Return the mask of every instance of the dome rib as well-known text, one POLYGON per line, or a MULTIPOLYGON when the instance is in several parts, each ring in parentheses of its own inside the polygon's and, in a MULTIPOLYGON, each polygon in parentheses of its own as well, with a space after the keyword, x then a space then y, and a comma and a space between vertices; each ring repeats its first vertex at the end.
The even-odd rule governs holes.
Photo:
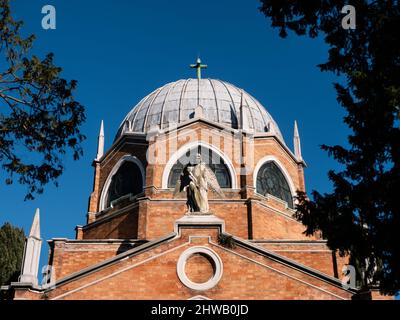
MULTIPOLYGON (((256 127, 255 118, 251 109, 252 109, 249 104, 247 100, 247 96, 250 96, 244 90, 240 89, 237 87, 233 85, 232 86, 233 88, 238 91, 238 92, 240 96, 243 90, 243 99, 245 103, 245 104, 242 105, 245 106, 246 104, 248 111, 249 109, 249 114, 250 114, 253 126, 253 129, 256 130, 256 127)), ((240 109, 240 106, 239 107, 240 109)))
POLYGON ((181 80, 174 82, 172 86, 169 87, 164 99, 163 103, 161 107, 160 124, 160 128, 162 131, 163 127, 163 121, 165 106, 167 99, 171 91, 175 88, 177 84, 181 82, 181 80))
POLYGON ((250 129, 257 133, 264 133, 268 131, 284 143, 284 140, 276 123, 266 109, 253 97, 244 90, 224 81, 215 79, 182 79, 177 81, 169 83, 155 90, 145 97, 129 112, 120 126, 116 138, 117 139, 123 134, 131 132, 141 132, 146 133, 154 127, 158 127, 161 130, 168 128, 170 123, 177 124, 190 120, 194 110, 197 105, 201 104, 204 109, 204 117, 211 122, 221 123, 225 126, 229 126, 234 129, 237 129, 239 119, 240 107, 239 101, 243 93, 243 104, 244 110, 248 109, 249 121, 250 129))
POLYGON ((186 79, 186 80, 182 89, 179 102, 178 115, 178 123, 180 123, 182 118, 181 112, 182 114, 182 108, 183 98, 186 91, 187 86, 190 80, 191 79, 186 79))
MULTIPOLYGON (((134 130, 134 124, 137 118, 137 116, 145 104, 150 98, 151 94, 149 95, 148 95, 143 99, 139 103, 132 111, 134 111, 137 107, 137 110, 132 121, 130 126, 131 130, 134 130)), ((129 113, 127 117, 127 118, 129 117, 129 113)), ((129 122, 129 119, 127 119, 128 120, 129 122)), ((160 91, 160 88, 159 89, 160 91)))
POLYGON ((148 117, 150 109, 152 109, 154 107, 153 104, 156 99, 161 92, 167 85, 165 85, 158 89, 158 90, 155 94, 150 104, 149 105, 148 109, 146 111, 145 118, 144 116, 143 129, 141 129, 145 132, 147 131, 146 129, 147 127, 148 117))
POLYGON ((217 121, 220 122, 220 111, 219 109, 217 96, 215 90, 214 83, 213 85, 212 79, 208 79, 213 90, 214 97, 216 106, 217 117, 217 121))
POLYGON ((265 116, 266 116, 264 111, 263 113, 260 107, 260 104, 255 98, 250 95, 248 95, 250 98, 254 103, 257 107, 260 113, 263 118, 264 126, 264 128, 268 128, 269 126, 269 119, 266 119, 265 116))
POLYGON ((236 115, 236 117, 238 113, 239 115, 239 110, 237 109, 231 93, 226 84, 226 83, 220 80, 216 80, 219 81, 225 88, 225 89, 229 95, 231 99, 233 108, 235 109, 236 115))

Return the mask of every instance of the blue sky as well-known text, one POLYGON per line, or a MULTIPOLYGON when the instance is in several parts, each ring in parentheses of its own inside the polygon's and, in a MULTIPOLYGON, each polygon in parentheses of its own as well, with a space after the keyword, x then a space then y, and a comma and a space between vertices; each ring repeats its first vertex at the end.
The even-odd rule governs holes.
MULTIPOLYGON (((83 158, 74 163, 70 154, 65 157, 66 168, 57 188, 51 184, 33 201, 23 202, 26 188, 18 185, 8 186, 4 185, 5 174, 0 172, 0 225, 8 221, 29 231, 35 208, 41 208, 41 224, 42 238, 46 240, 56 237, 74 238, 74 226, 85 224, 88 198, 92 190, 93 170, 91 163, 95 156, 100 121, 104 118, 106 147, 110 146, 120 123, 131 108, 143 97, 163 84, 183 78, 195 77, 195 72, 188 67, 200 55, 203 61, 209 66, 202 76, 225 80, 243 88, 258 99, 268 110, 278 124, 288 145, 292 148, 293 121, 298 120, 304 157, 308 165, 305 172, 307 190, 329 191, 331 186, 326 173, 331 168, 337 168, 337 164, 320 149, 321 144, 343 144, 349 131, 343 123, 343 111, 336 101, 332 82, 337 80, 332 74, 320 72, 316 65, 326 61, 327 48, 321 39, 313 40, 291 36, 284 40, 278 37, 278 31, 271 28, 269 22, 258 10, 259 4, 257 0, 236 1, 220 0, 131 1, 125 0, 105 1, 16 0, 12 5, 14 16, 25 21, 23 33, 36 35, 33 52, 42 58, 46 52, 54 52, 56 63, 63 68, 63 78, 79 80, 76 99, 86 106, 87 121, 81 129, 87 138, 83 145, 85 153, 83 158), (41 29, 41 8, 47 4, 54 5, 57 11, 57 30, 46 30, 41 29)), ((43 244, 41 264, 46 264, 48 245, 43 244)))

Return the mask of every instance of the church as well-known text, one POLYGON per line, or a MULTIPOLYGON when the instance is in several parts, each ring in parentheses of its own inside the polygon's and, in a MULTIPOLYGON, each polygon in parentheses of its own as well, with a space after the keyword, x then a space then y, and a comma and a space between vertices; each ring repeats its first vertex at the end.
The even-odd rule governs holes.
POLYGON ((330 250, 318 234, 307 238, 303 233, 305 227, 294 218, 296 191, 306 191, 304 175, 306 164, 302 156, 298 127, 294 124, 293 149, 289 148, 273 118, 259 101, 244 90, 228 82, 200 77, 204 67, 199 59, 191 67, 196 69, 197 77, 168 83, 145 96, 124 118, 109 149, 104 151, 104 126, 102 121, 99 135, 97 156, 93 162, 94 171, 93 188, 88 201, 87 224, 76 226, 76 239, 56 238, 49 240, 49 260, 42 284, 38 283, 39 258, 42 242, 40 235, 39 211, 36 212, 31 231, 27 239, 20 280, 6 288, 13 299, 54 300, 99 299, 203 299, 207 299, 346 300, 354 299, 360 294, 356 288, 342 283, 342 270, 348 259, 330 250), (205 164, 220 188, 206 188, 208 210, 201 212, 190 210, 186 190, 176 190, 187 164, 195 165, 199 161, 205 164))

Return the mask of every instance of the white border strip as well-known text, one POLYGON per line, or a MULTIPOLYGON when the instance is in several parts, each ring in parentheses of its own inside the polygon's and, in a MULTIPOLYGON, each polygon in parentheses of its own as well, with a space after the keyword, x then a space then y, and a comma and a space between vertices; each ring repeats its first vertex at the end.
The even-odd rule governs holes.
POLYGON ((168 178, 171 170, 173 166, 179 159, 182 156, 189 150, 200 145, 211 150, 216 153, 219 157, 223 159, 225 163, 228 168, 231 178, 232 185, 232 189, 238 189, 236 173, 231 161, 227 156, 222 153, 219 149, 212 145, 202 141, 194 141, 184 145, 180 148, 171 156, 166 165, 163 172, 162 181, 162 189, 168 189, 168 178))
POLYGON ((112 178, 117 172, 123 163, 128 161, 134 163, 139 167, 142 177, 143 188, 145 187, 146 179, 145 169, 144 169, 143 165, 140 160, 136 157, 131 155, 125 155, 119 159, 112 169, 107 178, 102 189, 99 206, 99 211, 103 211, 105 208, 106 210, 105 206, 108 190, 111 183, 112 178))

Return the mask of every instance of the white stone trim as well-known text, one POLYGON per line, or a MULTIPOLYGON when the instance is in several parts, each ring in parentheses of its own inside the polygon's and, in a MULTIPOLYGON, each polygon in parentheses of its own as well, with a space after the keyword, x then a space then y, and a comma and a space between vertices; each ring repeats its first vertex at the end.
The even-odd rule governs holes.
POLYGON ((198 290, 202 291, 210 289, 217 285, 221 278, 223 273, 223 265, 221 259, 216 252, 209 248, 204 246, 194 246, 196 247, 191 247, 185 250, 180 256, 177 263, 177 274, 181 282, 187 287, 194 290, 198 290), (203 283, 196 283, 191 281, 186 275, 185 270, 186 263, 190 256, 195 255, 193 254, 200 253, 207 256, 212 259, 215 268, 213 277, 207 281, 203 283))
POLYGON ((319 249, 321 250, 315 249, 302 249, 304 250, 298 249, 277 249, 279 250, 268 248, 264 248, 267 250, 269 250, 273 252, 327 252, 331 253, 333 251, 325 249, 327 250, 319 249))
MULTIPOLYGON (((180 238, 181 234, 180 230, 182 226, 189 225, 189 226, 193 225, 208 226, 219 226, 220 230, 221 233, 225 233, 225 222, 224 220, 219 218, 214 215, 189 215, 185 214, 184 216, 174 222, 174 231, 176 234, 176 238, 180 238)), ((193 238, 195 236, 190 236, 189 239, 193 238)))
MULTIPOLYGON (((258 172, 264 163, 269 162, 274 162, 278 167, 281 171, 285 178, 288 183, 289 187, 292 197, 293 199, 296 195, 296 189, 292 179, 290 175, 286 169, 283 165, 275 156, 269 155, 260 159, 257 163, 253 172, 253 185, 255 189, 256 194, 257 192, 257 178, 258 172)), ((294 203, 294 198, 293 201, 294 203)))
MULTIPOLYGON (((257 260, 248 257, 244 255, 224 247, 214 242, 210 242, 210 244, 223 250, 231 253, 253 263, 277 273, 283 276, 285 276, 293 280, 311 287, 317 290, 333 296, 339 299, 343 300, 347 300, 346 298, 338 295, 332 292, 306 281, 291 275, 288 273, 279 270, 273 267, 267 265, 257 260)), ((324 280, 308 274, 308 276, 316 278, 322 281, 327 282, 324 280)), ((304 271, 299 270, 295 268, 294 269, 304 274, 304 271)), ((278 264, 288 266, 284 263, 280 262, 278 264)), ((266 251, 268 250, 261 247, 261 249, 266 251)), ((277 261, 273 259, 269 258, 271 261, 277 261)), ((337 287, 340 288, 346 291, 343 287, 337 287)), ((268 251, 272 252, 274 251, 269 250, 268 251)))
MULTIPOLYGON (((52 300, 58 300, 79 291, 109 279, 122 273, 129 270, 142 265, 150 261, 154 260, 167 254, 175 251, 178 250, 183 247, 189 245, 189 242, 187 242, 175 247, 150 257, 144 260, 134 264, 118 270, 101 278, 98 278, 86 284, 80 286, 76 288, 61 294, 53 298, 50 299, 52 300)), ((124 260, 133 258, 131 257, 133 256, 128 256, 124 258, 124 260)))
POLYGON ((145 170, 142 163, 141 162, 138 158, 132 155, 124 155, 124 156, 120 158, 109 174, 102 189, 99 206, 100 211, 106 209, 105 205, 106 205, 107 194, 112 178, 117 172, 118 170, 124 162, 132 162, 136 164, 139 168, 142 176, 143 188, 145 187, 145 170))
POLYGON ((197 295, 195 296, 194 296, 188 299, 189 300, 213 300, 209 298, 201 295, 197 295))
POLYGON ((172 155, 165 166, 162 178, 162 189, 168 189, 168 180, 169 174, 173 166, 178 160, 182 156, 189 150, 200 145, 211 150, 211 151, 216 153, 219 157, 223 159, 225 164, 227 167, 231 177, 232 189, 238 189, 237 181, 236 172, 233 165, 231 161, 221 150, 214 146, 205 142, 201 141, 194 141, 184 145, 172 155))

